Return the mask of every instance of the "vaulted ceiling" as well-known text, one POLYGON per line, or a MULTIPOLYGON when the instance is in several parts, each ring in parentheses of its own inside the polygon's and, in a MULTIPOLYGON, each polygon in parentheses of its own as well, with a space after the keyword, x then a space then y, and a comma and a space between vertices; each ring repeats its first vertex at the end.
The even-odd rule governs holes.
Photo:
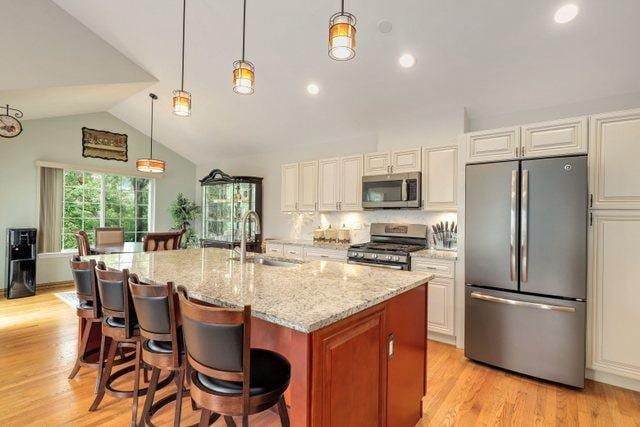
MULTIPOLYGON (((250 96, 235 95, 231 88, 232 62, 240 57, 242 0, 187 0, 187 39, 185 88, 193 93, 193 113, 188 119, 171 114, 171 91, 179 87, 181 0, 58 0, 54 2, 138 67, 134 73, 129 66, 101 68, 119 62, 112 56, 85 52, 64 59, 72 68, 56 74, 55 87, 71 84, 76 71, 90 80, 124 80, 118 76, 126 71, 129 85, 157 78, 148 90, 141 90, 108 108, 113 114, 144 132, 148 131, 148 91, 153 90, 159 97, 156 130, 159 141, 199 164, 220 156, 236 156, 248 151, 264 151, 296 144, 311 144, 375 131, 409 116, 416 119, 465 106, 471 117, 501 114, 639 92, 640 41, 640 2, 636 0, 597 1, 573 0, 581 9, 576 20, 561 26, 554 22, 553 13, 565 1, 553 0, 519 1, 347 0, 344 7, 358 18, 358 43, 356 59, 342 63, 329 60, 326 48, 329 16, 339 9, 339 0, 247 0, 247 58, 256 65, 256 92, 250 96), (398 67, 397 57, 407 51, 417 56, 417 66, 408 70, 398 67), (394 25, 391 32, 383 35, 376 24, 386 18, 394 25), (309 95, 304 87, 313 80, 321 89, 316 97, 309 95)), ((77 51, 77 43, 92 36, 83 35, 81 40, 61 39, 59 47, 50 47, 58 56, 77 51)), ((29 44, 34 50, 49 35, 36 25, 29 26, 29 44)), ((43 67, 24 71, 24 79, 34 81, 47 72, 43 67)), ((45 4, 49 1, 22 0, 2 3, 31 3, 45 4)), ((26 59, 37 62, 42 53, 30 53, 26 59)))

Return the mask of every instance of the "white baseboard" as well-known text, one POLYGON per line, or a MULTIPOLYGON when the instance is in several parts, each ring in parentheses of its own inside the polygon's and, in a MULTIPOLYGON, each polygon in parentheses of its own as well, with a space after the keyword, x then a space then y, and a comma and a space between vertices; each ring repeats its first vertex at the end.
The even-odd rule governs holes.
POLYGON ((428 334, 427 338, 430 340, 436 341, 447 344, 456 346, 456 337, 442 334, 435 332, 428 332, 428 334))
POLYGON ((640 380, 633 379, 624 377, 614 374, 606 372, 599 371, 591 369, 586 369, 585 377, 592 380, 628 389, 636 391, 640 391, 640 380))

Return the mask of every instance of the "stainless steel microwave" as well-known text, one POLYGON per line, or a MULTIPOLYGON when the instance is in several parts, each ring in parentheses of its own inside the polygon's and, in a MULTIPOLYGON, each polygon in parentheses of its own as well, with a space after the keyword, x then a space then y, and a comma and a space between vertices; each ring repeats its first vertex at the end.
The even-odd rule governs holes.
POLYGON ((399 209, 420 208, 421 202, 421 172, 414 172, 412 173, 391 174, 372 176, 364 176, 362 179, 362 207, 365 209, 399 209))

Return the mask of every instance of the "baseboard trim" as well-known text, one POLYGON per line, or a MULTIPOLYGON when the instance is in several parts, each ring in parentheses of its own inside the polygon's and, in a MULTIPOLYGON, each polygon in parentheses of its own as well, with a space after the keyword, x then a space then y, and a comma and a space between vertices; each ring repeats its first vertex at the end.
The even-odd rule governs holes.
MULTIPOLYGON (((38 291, 66 287, 73 286, 73 281, 61 281, 59 282, 55 282, 36 284, 36 296, 38 291)), ((7 288, 1 288, 0 298, 7 299, 6 294, 7 296, 7 288)))
POLYGON ((456 337, 442 334, 435 332, 428 332, 427 338, 430 340, 436 341, 447 344, 456 346, 456 337))
POLYGON ((640 391, 640 380, 633 379, 606 372, 590 369, 586 369, 585 376, 587 378, 595 381, 628 389, 636 391, 640 391))

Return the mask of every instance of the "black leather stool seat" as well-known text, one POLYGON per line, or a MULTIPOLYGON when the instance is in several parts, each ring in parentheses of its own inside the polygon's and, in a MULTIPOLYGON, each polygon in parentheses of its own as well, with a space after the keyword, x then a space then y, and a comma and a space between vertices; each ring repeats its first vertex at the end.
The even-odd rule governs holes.
POLYGON ((93 302, 91 301, 84 301, 80 300, 78 306, 79 309, 85 309, 90 310, 88 309, 93 309, 93 302))
MULTIPOLYGON (((171 354, 172 350, 172 344, 170 341, 148 340, 144 340, 143 345, 144 349, 151 352, 163 354, 171 354)), ((180 340, 178 344, 180 354, 184 354, 184 349, 180 340)))
MULTIPOLYGON (((251 349, 250 386, 250 396, 263 394, 286 386, 290 380, 291 368, 288 360, 279 354, 268 350, 260 349, 251 349)), ((201 373, 197 373, 196 377, 203 387, 217 394, 242 394, 242 383, 220 380, 205 375, 201 373)))
POLYGON ((123 328, 125 327, 125 323, 123 318, 119 318, 110 316, 105 318, 105 322, 108 326, 113 327, 119 328, 123 328))

